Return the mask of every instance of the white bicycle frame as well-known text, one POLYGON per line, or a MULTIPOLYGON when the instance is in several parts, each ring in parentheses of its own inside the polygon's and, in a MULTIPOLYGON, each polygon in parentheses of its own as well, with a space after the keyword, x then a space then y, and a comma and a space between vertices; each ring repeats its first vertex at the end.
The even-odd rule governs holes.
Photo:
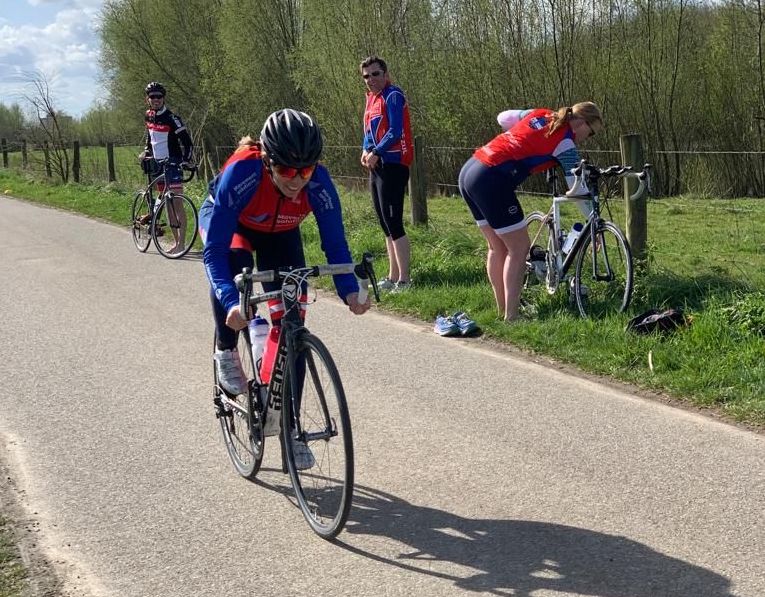
MULTIPOLYGON (((575 202, 580 203, 580 209, 584 214, 581 204, 586 202, 599 203, 599 193, 597 185, 591 191, 588 187, 586 163, 583 159, 577 167, 572 169, 571 173, 576 177, 574 184, 564 195, 553 196, 553 204, 551 208, 553 229, 552 247, 555 259, 555 269, 557 280, 563 281, 568 270, 582 240, 578 239, 567 254, 563 254, 562 248, 561 205, 565 203, 575 202)), ((641 197, 647 184, 651 187, 647 168, 640 172, 634 172, 630 170, 624 170, 617 175, 622 179, 633 178, 638 179, 638 187, 635 193, 629 196, 630 201, 641 197)), ((580 237, 591 234, 592 210, 591 208, 580 237)), ((548 268, 550 263, 548 258, 548 268)))

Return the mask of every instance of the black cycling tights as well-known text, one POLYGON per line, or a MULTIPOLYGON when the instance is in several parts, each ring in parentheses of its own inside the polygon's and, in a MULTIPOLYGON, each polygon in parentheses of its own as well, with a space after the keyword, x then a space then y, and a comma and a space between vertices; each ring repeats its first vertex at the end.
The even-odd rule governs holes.
POLYGON ((409 177, 409 168, 400 164, 383 164, 370 173, 369 184, 374 206, 378 219, 386 237, 396 240, 404 236, 405 232, 403 225, 403 214, 404 196, 409 177))
MULTIPOLYGON (((244 267, 253 268, 256 261, 258 270, 284 269, 288 267, 305 267, 305 259, 299 227, 285 232, 273 233, 255 232, 240 225, 235 233, 248 241, 253 251, 242 249, 232 249, 229 255, 229 264, 232 278, 241 272, 244 267), (254 260, 252 251, 255 253, 254 260)), ((217 337, 217 349, 226 350, 236 347, 237 341, 237 333, 225 324, 227 313, 217 299, 212 289, 210 295, 214 314, 217 337)), ((267 292, 281 288, 281 281, 263 283, 263 289, 267 292)))

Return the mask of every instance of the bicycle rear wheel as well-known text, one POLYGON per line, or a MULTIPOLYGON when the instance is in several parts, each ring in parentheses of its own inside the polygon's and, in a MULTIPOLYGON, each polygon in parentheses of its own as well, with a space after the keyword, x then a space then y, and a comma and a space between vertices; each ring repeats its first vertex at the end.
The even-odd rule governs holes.
POLYGON ((264 437, 256 379, 249 336, 246 329, 239 333, 238 349, 244 372, 248 381, 248 393, 235 396, 229 395, 219 386, 216 366, 213 363, 214 379, 214 400, 225 446, 233 464, 238 473, 247 479, 254 479, 259 471, 263 457, 264 437))
POLYGON ((343 387, 336 367, 328 350, 318 338, 307 333, 298 341, 295 370, 299 379, 292 379, 288 371, 285 376, 285 397, 292 397, 292 408, 283 408, 283 429, 290 429, 293 409, 297 410, 297 428, 290 431, 289 436, 306 443, 312 452, 315 463, 302 471, 296 466, 295 445, 287 438, 284 442, 288 469, 300 508, 313 531, 325 539, 333 538, 342 530, 348 517, 352 501, 354 474, 353 444, 350 419, 343 387), (293 396, 293 387, 297 393, 297 398, 293 396))
POLYGON ((522 299, 527 302, 536 304, 545 293, 553 294, 557 288, 558 280, 553 258, 554 245, 552 235, 552 228, 546 219, 547 215, 540 212, 532 212, 525 219, 531 244, 530 253, 527 257, 526 270, 522 292, 522 299))
POLYGON ((633 262, 628 242, 619 228, 611 222, 601 221, 596 230, 594 247, 590 234, 586 237, 577 257, 573 288, 577 306, 582 317, 589 317, 599 318, 617 312, 623 312, 630 303, 633 285, 633 262))
POLYGON ((170 193, 164 196, 157 210, 152 227, 152 236, 158 251, 167 258, 176 259, 185 256, 192 247, 198 234, 198 216, 196 207, 191 200, 183 195, 170 193))
POLYGON ((138 191, 135 195, 133 200, 131 216, 132 236, 137 249, 141 252, 146 252, 151 242, 150 220, 151 216, 151 208, 149 204, 148 195, 148 191, 138 191))

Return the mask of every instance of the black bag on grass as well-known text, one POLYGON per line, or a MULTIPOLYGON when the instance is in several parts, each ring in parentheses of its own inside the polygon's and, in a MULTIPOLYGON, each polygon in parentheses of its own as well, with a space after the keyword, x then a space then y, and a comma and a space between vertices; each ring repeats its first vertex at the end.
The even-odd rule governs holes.
POLYGON ((641 314, 635 317, 629 321, 626 327, 626 331, 631 331, 641 334, 648 334, 656 332, 662 334, 666 334, 674 331, 679 327, 684 327, 688 325, 689 321, 680 309, 671 308, 661 311, 656 309, 652 309, 641 314))

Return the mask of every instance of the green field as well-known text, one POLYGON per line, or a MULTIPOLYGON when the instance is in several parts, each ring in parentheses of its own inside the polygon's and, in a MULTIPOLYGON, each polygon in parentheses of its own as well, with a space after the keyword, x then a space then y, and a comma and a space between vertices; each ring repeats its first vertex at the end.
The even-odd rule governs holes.
MULTIPOLYGON (((586 371, 630 383, 727 416, 760 428, 765 427, 765 201, 756 199, 714 200, 688 196, 649 201, 649 259, 647 269, 638 274, 633 302, 628 313, 597 321, 580 319, 562 291, 542 301, 535 319, 508 325, 499 319, 484 271, 486 246, 459 197, 438 197, 429 199, 430 224, 426 227, 410 227, 414 288, 406 293, 385 296, 380 308, 432 322, 437 314, 465 310, 481 325, 486 338, 519 347, 533 354, 544 355, 586 371), (651 307, 683 307, 692 317, 692 325, 666 338, 637 336, 623 331, 628 318, 651 307)), ((127 227, 132 190, 116 185, 98 186, 41 184, 18 173, 0 170, 0 188, 15 196, 92 215, 127 227)), ((342 192, 346 229, 354 256, 368 250, 376 254, 378 276, 386 275, 384 241, 366 193, 342 192)), ((323 261, 314 220, 310 217, 303 226, 308 260, 323 261)), ((548 201, 540 197, 523 199, 524 210, 546 209, 548 201)), ((624 228, 624 217, 617 200, 613 212, 613 220, 624 228)), ((204 186, 190 186, 187 194, 201 199, 204 186)))

